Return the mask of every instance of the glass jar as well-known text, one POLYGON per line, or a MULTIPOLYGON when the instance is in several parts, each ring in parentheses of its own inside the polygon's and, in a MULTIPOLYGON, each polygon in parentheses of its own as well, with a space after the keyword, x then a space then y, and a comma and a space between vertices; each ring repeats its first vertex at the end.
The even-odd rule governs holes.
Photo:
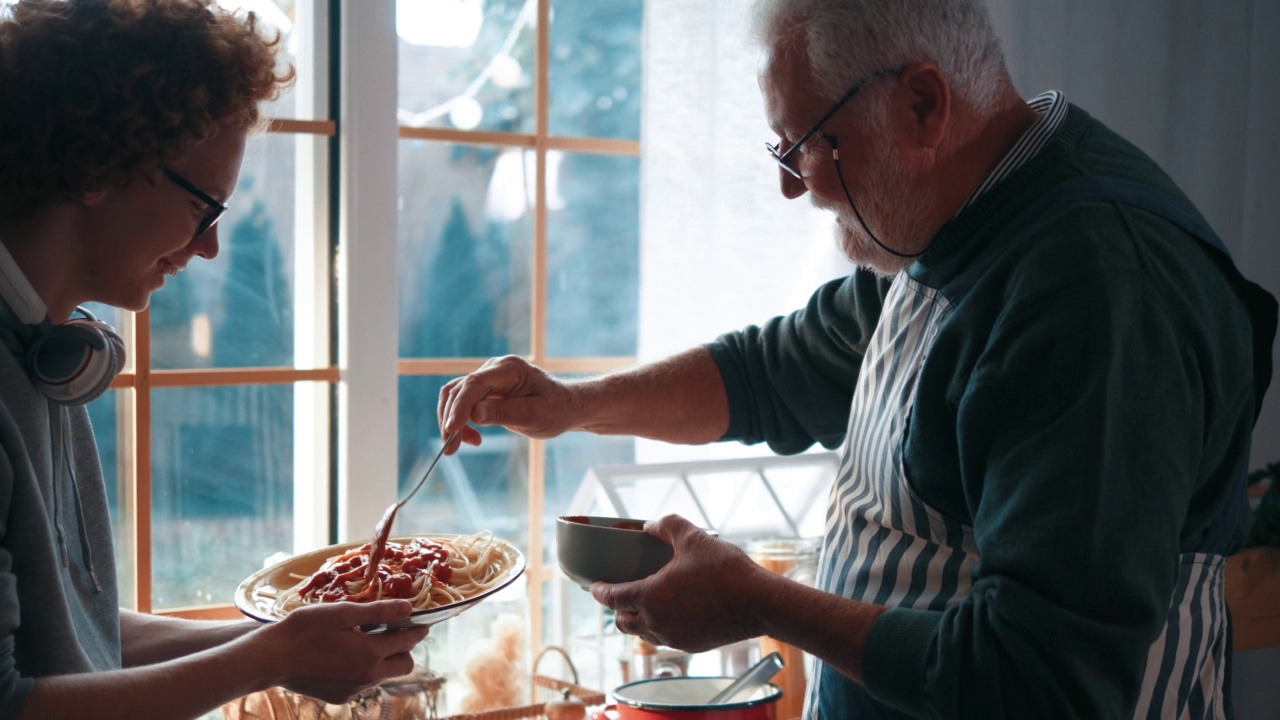
POLYGON ((753 540, 748 543, 746 552, 754 561, 769 570, 811 587, 815 586, 821 540, 814 538, 769 538, 753 540))
MULTIPOLYGON (((748 543, 746 550, 749 556, 762 567, 812 588, 816 583, 817 569, 821 542, 817 539, 793 538, 771 538, 754 540, 748 543)), ((784 666, 770 681, 782 690, 782 696, 776 705, 776 717, 780 720, 790 720, 801 717, 806 687, 806 669, 805 654, 799 649, 767 636, 760 636, 759 641, 761 658, 776 650, 782 658, 784 666)))

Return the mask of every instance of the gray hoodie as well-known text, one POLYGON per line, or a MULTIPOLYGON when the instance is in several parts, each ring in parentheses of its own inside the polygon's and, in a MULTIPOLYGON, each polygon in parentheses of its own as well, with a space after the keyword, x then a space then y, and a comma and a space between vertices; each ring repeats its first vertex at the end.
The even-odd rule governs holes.
POLYGON ((41 396, 8 344, 0 344, 0 719, 15 717, 26 701, 37 677, 117 669, 121 664, 119 613, 112 533, 104 483, 92 429, 84 406, 64 407, 41 396))

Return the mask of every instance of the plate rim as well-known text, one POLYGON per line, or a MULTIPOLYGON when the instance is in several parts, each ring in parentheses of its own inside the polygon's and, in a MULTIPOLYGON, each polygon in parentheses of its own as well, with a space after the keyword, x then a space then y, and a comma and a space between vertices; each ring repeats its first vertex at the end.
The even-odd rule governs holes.
MULTIPOLYGON (((256 571, 241 581, 234 592, 234 604, 241 613, 249 618, 265 623, 279 622, 286 616, 277 616, 262 610, 252 600, 253 589, 268 577, 279 572, 283 566, 310 555, 324 555, 315 569, 330 557, 369 543, 371 539, 335 544, 296 554, 256 571)), ((516 555, 516 561, 508 571, 509 575, 494 586, 468 598, 430 608, 415 610, 410 613, 410 618, 433 615, 455 610, 460 611, 509 586, 523 574, 527 566, 527 560, 524 554, 513 542, 494 536, 494 540, 508 546, 516 555)), ((481 533, 416 533, 390 537, 389 541, 404 542, 416 539, 453 539, 471 537, 481 533)))

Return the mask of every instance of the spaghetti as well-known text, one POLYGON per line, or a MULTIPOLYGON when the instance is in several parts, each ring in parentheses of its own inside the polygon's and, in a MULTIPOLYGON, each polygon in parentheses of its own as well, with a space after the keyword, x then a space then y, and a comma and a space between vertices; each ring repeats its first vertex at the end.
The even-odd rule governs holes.
POLYGON ((406 542, 388 541, 371 580, 367 565, 372 542, 327 559, 310 577, 294 575, 303 581, 279 594, 272 607, 280 617, 304 604, 344 601, 369 602, 381 599, 409 599, 415 610, 424 610, 466 600, 500 584, 516 561, 516 552, 505 543, 494 539, 489 532, 449 540, 437 538, 414 538, 406 542))

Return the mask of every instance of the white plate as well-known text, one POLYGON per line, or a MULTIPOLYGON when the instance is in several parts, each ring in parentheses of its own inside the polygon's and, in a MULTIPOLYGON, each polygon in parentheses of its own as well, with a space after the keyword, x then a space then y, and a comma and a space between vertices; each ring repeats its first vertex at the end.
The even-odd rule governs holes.
MULTIPOLYGON (((236 590, 234 598, 237 608, 248 617, 264 622, 274 622, 284 617, 273 608, 278 594, 294 586, 314 573, 329 559, 366 544, 368 540, 334 545, 298 555, 259 571, 245 579, 236 590)), ((361 628, 372 633, 412 626, 430 626, 456 616, 491 595, 508 586, 522 574, 526 565, 525 557, 515 546, 505 540, 495 539, 513 555, 514 561, 498 584, 467 599, 423 610, 416 610, 409 617, 389 625, 361 628)), ((422 534, 418 535, 392 537, 391 541, 406 543, 416 538, 439 541, 454 541, 467 535, 445 534, 422 534)))

